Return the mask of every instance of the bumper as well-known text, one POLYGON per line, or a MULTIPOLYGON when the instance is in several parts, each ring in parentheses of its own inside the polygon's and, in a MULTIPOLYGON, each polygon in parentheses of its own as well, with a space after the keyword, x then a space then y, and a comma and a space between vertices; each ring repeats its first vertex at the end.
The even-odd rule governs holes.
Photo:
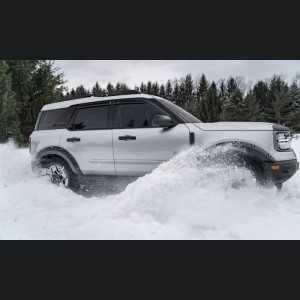
POLYGON ((270 175, 273 181, 278 182, 284 182, 286 181, 296 174, 296 173, 299 169, 299 163, 296 159, 294 160, 286 161, 282 161, 274 163, 266 163, 266 169, 270 175))

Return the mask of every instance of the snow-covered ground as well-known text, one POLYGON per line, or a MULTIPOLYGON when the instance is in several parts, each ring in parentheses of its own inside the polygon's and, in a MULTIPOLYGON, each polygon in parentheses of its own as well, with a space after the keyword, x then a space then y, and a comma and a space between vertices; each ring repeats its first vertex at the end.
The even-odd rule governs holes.
MULTIPOLYGON (((251 175, 242 170, 208 164, 199 166, 199 162, 196 158, 199 154, 197 149, 193 149, 162 165, 152 173, 130 184, 123 192, 106 196, 100 195, 89 197, 78 195, 62 187, 56 187, 49 183, 46 178, 36 178, 31 172, 29 150, 18 150, 12 145, 0 145, 0 239, 300 239, 300 171, 287 183, 279 194, 276 189, 265 189, 257 186, 251 175), (246 177, 246 185, 238 189, 231 188, 231 183, 241 176, 246 177)), ((296 152, 300 157, 300 138, 293 141, 296 152)))

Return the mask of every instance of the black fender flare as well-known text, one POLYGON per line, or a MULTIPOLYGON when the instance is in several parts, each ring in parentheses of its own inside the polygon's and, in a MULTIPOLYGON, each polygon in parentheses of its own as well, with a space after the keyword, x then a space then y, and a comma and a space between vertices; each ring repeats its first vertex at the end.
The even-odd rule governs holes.
MULTIPOLYGON (((276 162, 276 160, 272 157, 273 156, 263 149, 259 147, 254 144, 252 144, 244 142, 237 141, 233 141, 231 142, 224 142, 213 145, 211 148, 218 146, 231 145, 235 147, 244 149, 246 152, 247 153, 255 157, 261 161, 264 162, 276 162)), ((205 150, 209 150, 209 147, 208 149, 205 150)))
POLYGON ((74 174, 78 175, 82 175, 82 172, 75 158, 66 150, 60 147, 54 146, 50 147, 48 147, 43 149, 37 154, 35 159, 34 162, 37 163, 42 163, 44 157, 48 156, 49 155, 54 155, 60 157, 66 161, 69 165, 74 173, 74 174))

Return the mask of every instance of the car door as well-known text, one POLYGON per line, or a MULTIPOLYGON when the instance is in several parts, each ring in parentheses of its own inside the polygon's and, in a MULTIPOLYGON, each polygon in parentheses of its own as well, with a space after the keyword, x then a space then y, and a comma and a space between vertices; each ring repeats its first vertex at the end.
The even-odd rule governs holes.
POLYGON ((81 170, 85 175, 91 174, 100 175, 115 175, 114 159, 113 155, 112 138, 111 107, 111 103, 107 101, 96 104, 84 105, 79 106, 68 126, 68 129, 63 132, 60 142, 61 147, 65 149, 72 154, 78 163, 81 170))
POLYGON ((149 100, 133 100, 128 101, 114 101, 113 118, 114 122, 113 137, 113 141, 115 165, 117 175, 128 176, 141 176, 151 172, 163 162, 169 160, 179 152, 190 147, 189 130, 185 124, 178 123, 174 128, 158 128, 152 126, 152 121, 155 115, 163 115, 170 116, 170 114, 149 100))

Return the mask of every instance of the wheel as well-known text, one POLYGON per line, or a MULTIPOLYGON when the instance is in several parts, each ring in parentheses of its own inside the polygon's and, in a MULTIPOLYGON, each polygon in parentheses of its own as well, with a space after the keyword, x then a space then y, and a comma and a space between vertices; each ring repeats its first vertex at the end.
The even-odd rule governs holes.
POLYGON ((45 170, 45 175, 49 177, 50 181, 54 184, 58 186, 62 185, 74 191, 79 191, 80 187, 77 177, 73 172, 71 168, 68 164, 67 162, 60 158, 56 157, 46 161, 42 164, 42 168, 45 170))
MULTIPOLYGON (((253 155, 248 153, 242 148, 237 147, 233 146, 217 146, 206 154, 210 155, 209 163, 213 166, 217 165, 226 166, 230 166, 245 169, 249 171, 253 176, 258 184, 263 186, 268 187, 270 183, 270 179, 268 175, 262 162, 257 158, 253 155)), ((235 181, 232 185, 233 188, 239 188, 245 185, 245 178, 240 179, 235 181)), ((200 161, 207 164, 206 155, 204 155, 204 161, 202 158, 200 161)))

